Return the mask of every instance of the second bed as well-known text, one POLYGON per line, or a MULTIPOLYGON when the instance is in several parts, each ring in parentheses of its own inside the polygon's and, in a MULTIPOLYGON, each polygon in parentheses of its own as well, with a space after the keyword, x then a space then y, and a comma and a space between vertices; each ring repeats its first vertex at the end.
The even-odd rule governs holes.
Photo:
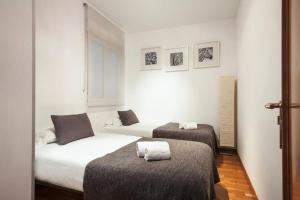
POLYGON ((140 123, 133 124, 129 126, 116 125, 118 126, 110 125, 104 126, 104 131, 110 133, 130 135, 142 137, 155 138, 167 138, 171 139, 184 140, 200 142, 204 143, 210 146, 215 154, 217 150, 217 141, 215 132, 213 127, 209 125, 205 124, 198 124, 196 129, 190 129, 192 130, 184 129, 180 129, 178 123, 171 122, 164 125, 151 125, 140 123))

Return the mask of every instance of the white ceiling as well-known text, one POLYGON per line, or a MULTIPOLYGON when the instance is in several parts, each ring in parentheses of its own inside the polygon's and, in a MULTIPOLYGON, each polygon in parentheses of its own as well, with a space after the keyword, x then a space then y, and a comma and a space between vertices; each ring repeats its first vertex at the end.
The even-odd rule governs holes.
POLYGON ((106 16, 119 25, 126 31, 131 32, 150 30, 192 24, 208 21, 235 17, 238 9, 239 0, 87 0, 106 16))

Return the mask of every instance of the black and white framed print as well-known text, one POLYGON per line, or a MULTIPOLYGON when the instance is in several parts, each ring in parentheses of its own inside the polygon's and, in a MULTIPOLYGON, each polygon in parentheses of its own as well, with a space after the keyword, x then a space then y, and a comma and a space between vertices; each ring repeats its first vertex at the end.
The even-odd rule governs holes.
POLYGON ((156 70, 161 69, 161 48, 159 47, 155 47, 151 48, 147 48, 141 49, 141 70, 156 70))
POLYGON ((193 54, 194 64, 193 68, 213 67, 216 67, 220 65, 220 42, 216 41, 214 42, 209 42, 196 44, 194 45, 193 54))
POLYGON ((179 47, 175 48, 165 49, 165 57, 166 71, 182 71, 187 70, 189 69, 188 60, 189 59, 188 54, 188 47, 179 47))

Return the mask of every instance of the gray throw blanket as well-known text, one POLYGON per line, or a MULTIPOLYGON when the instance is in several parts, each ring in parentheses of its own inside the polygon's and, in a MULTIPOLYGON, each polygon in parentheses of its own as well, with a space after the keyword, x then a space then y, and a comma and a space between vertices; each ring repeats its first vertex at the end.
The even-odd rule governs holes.
POLYGON ((202 142, 210 146, 213 150, 215 155, 216 155, 217 143, 216 139, 216 135, 212 126, 204 124, 199 124, 197 125, 197 129, 190 130, 186 129, 179 129, 179 124, 177 123, 166 123, 168 124, 159 127, 153 130, 153 138, 166 138, 184 140, 202 142))
POLYGON ((136 141, 116 151, 101 158, 96 159, 90 162, 85 169, 84 182, 84 199, 87 200, 209 200, 215 198, 214 184, 219 182, 219 177, 215 162, 214 155, 210 147, 205 144, 197 142, 164 139, 147 139, 143 138, 139 141, 151 140, 160 141, 168 141, 171 151, 171 160, 165 160, 148 162, 141 158, 138 158, 136 154, 136 141))

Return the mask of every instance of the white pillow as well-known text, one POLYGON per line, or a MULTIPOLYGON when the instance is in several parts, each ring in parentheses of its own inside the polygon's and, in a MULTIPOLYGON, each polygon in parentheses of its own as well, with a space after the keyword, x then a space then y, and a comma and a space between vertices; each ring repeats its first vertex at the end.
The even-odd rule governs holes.
POLYGON ((106 126, 113 125, 113 118, 108 118, 105 122, 104 126, 105 125, 106 126))
POLYGON ((122 126, 122 123, 119 117, 115 117, 114 119, 113 117, 113 126, 122 126))
POLYGON ((52 127, 53 128, 49 128, 44 130, 38 131, 36 138, 36 143, 43 144, 47 144, 51 143, 56 142, 55 129, 52 127))
POLYGON ((109 125, 114 126, 122 126, 122 123, 117 112, 113 111, 115 112, 112 112, 112 116, 111 116, 106 120, 105 125, 106 126, 111 126, 109 125))

